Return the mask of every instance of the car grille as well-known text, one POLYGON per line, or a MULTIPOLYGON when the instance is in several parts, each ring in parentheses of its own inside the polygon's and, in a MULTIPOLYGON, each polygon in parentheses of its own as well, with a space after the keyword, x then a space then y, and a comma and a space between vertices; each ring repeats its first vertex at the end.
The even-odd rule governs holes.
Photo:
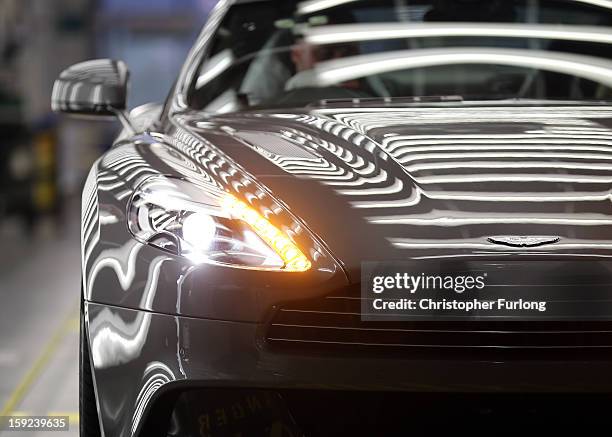
POLYGON ((352 354, 383 355, 407 355, 416 359, 445 358, 498 360, 503 359, 612 359, 612 322, 600 321, 563 321, 559 322, 539 321, 432 321, 365 322, 361 320, 360 312, 361 301, 359 287, 355 286, 316 299, 286 303, 276 308, 267 330, 267 345, 272 351, 352 354))

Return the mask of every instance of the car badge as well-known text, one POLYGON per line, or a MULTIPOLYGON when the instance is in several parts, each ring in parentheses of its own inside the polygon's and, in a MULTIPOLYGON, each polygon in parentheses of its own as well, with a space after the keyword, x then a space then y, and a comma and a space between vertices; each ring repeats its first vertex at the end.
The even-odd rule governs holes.
POLYGON ((488 241, 492 243, 513 247, 537 247, 549 244, 557 243, 561 238, 557 236, 492 236, 487 238, 488 241))

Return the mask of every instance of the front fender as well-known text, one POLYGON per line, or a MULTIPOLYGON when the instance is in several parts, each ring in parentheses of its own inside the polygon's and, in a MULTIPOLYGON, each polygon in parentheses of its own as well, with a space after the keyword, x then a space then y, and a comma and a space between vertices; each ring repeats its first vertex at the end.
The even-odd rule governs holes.
POLYGON ((97 162, 91 172, 83 194, 83 210, 82 255, 84 296, 88 301, 121 307, 184 316, 248 322, 261 322, 272 307, 280 301, 319 296, 348 283, 342 269, 321 243, 263 187, 228 157, 211 144, 179 132, 171 137, 160 135, 142 135, 119 143, 97 162), (239 197, 264 213, 282 229, 297 230, 295 240, 313 259, 313 267, 308 272, 298 273, 247 270, 208 264, 194 264, 187 259, 138 242, 129 231, 127 223, 127 208, 133 193, 145 179, 160 174, 211 183, 239 197))

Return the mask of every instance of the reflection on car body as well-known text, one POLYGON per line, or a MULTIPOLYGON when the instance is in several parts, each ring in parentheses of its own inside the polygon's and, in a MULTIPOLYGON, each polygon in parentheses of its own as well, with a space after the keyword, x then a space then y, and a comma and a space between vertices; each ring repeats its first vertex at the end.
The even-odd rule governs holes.
POLYGON ((53 108, 70 114, 119 115, 125 127, 113 148, 96 162, 84 187, 82 215, 82 257, 81 432, 89 436, 175 435, 399 435, 414 425, 401 420, 410 392, 469 391, 597 392, 610 390, 609 367, 612 344, 609 321, 525 322, 363 322, 359 313, 361 265, 363 261, 444 260, 497 266, 508 277, 566 278, 562 273, 587 265, 581 277, 587 286, 609 286, 611 278, 602 273, 610 253, 612 110, 610 106, 610 5, 602 1, 439 1, 391 2, 310 0, 305 1, 220 1, 194 46, 165 105, 149 105, 125 114, 126 65, 104 59, 74 66, 62 73, 53 91, 53 108), (246 415, 252 403, 262 403, 261 414, 246 415), (512 244, 545 237, 546 244, 512 244))

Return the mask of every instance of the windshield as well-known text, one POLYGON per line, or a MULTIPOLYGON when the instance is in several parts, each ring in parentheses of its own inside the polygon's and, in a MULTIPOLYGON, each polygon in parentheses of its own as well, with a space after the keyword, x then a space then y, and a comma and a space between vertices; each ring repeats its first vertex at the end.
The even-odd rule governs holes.
POLYGON ((609 100, 612 96, 612 27, 612 1, 600 0, 424 0, 336 0, 280 1, 264 0, 240 2, 232 6, 217 30, 206 57, 202 61, 189 88, 188 100, 191 107, 212 112, 227 112, 252 107, 276 107, 299 106, 335 99, 373 99, 427 96, 460 96, 464 99, 484 100, 508 98, 582 100, 609 100))

